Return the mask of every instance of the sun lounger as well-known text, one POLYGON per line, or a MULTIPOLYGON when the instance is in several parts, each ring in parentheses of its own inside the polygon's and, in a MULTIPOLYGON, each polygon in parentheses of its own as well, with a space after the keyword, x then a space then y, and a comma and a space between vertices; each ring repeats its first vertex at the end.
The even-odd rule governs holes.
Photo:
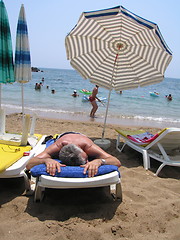
POLYGON ((38 150, 41 145, 42 141, 43 141, 45 136, 34 134, 36 135, 30 136, 28 137, 28 141, 30 145, 24 146, 15 146, 4 144, 0 144, 0 178, 9 178, 24 177, 26 190, 30 190, 30 185, 29 180, 25 171, 25 167, 27 163, 35 154, 38 150))
MULTIPOLYGON (((121 181, 120 174, 116 166, 108 165, 104 165, 99 168, 99 173, 100 175, 89 178, 88 176, 83 174, 83 168, 78 166, 67 166, 61 168, 61 173, 56 173, 56 176, 51 176, 46 172, 46 168, 45 164, 41 164, 36 166, 31 169, 31 173, 33 177, 36 177, 36 183, 34 197, 34 201, 42 201, 44 194, 45 188, 67 189, 80 188, 89 188, 109 186, 110 192, 114 196, 116 200, 122 200, 122 196, 121 181)), ((45 145, 42 145, 41 148, 37 154, 45 149, 45 145)))
POLYGON ((35 124, 36 118, 36 114, 33 115, 32 119, 30 119, 30 115, 28 114, 25 115, 23 121, 23 129, 22 134, 12 133, 7 133, 5 130, 5 121, 6 115, 4 110, 0 108, 0 178, 9 178, 24 177, 26 190, 30 190, 30 185, 29 180, 25 171, 25 167, 27 163, 38 151, 38 150, 45 138, 46 137, 39 134, 34 134, 35 124))
POLYGON ((42 201, 44 194, 45 188, 65 189, 82 188, 87 188, 102 187, 109 186, 110 190, 111 193, 114 194, 115 199, 118 200, 116 199, 122 200, 122 196, 121 183, 118 171, 113 171, 113 172, 99 176, 97 176, 90 178, 71 178, 55 177, 43 175, 37 177, 34 197, 34 201, 42 201))
POLYGON ((150 158, 152 158, 160 162, 161 162, 161 164, 157 170, 155 174, 158 175, 162 168, 167 165, 172 166, 180 166, 180 128, 165 128, 160 132, 155 135, 148 138, 148 137, 143 138, 143 135, 148 136, 147 132, 141 131, 124 131, 117 129, 115 129, 118 134, 117 139, 116 145, 116 149, 121 152, 124 148, 127 145, 137 151, 143 154, 143 163, 144 167, 146 170, 150 168, 150 158), (125 141, 124 142, 122 146, 120 148, 120 144, 121 138, 125 141))

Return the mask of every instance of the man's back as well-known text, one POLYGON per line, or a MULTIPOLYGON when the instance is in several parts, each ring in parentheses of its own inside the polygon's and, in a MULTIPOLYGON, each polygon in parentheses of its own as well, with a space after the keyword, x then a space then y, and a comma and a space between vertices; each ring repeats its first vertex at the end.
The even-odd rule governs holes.
POLYGON ((74 144, 79 147, 83 150, 88 147, 89 149, 93 143, 90 139, 85 136, 85 135, 77 133, 70 133, 66 134, 59 138, 56 142, 57 145, 61 145, 74 144))

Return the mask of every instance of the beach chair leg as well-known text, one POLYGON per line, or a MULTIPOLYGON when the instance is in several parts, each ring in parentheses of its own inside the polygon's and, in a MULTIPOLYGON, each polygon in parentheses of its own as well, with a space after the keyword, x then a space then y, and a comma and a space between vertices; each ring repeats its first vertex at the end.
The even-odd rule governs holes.
POLYGON ((25 172, 24 170, 21 174, 22 177, 23 175, 24 179, 26 192, 31 190, 30 182, 28 177, 26 173, 25 172))
POLYGON ((36 184, 34 195, 34 202, 36 202, 40 201, 41 202, 44 196, 44 194, 45 188, 40 186, 40 184, 38 179, 37 177, 36 184))
POLYGON ((167 163, 162 163, 158 169, 157 170, 155 174, 157 177, 158 175, 162 169, 166 164, 167 163))
POLYGON ((121 148, 119 147, 120 145, 120 134, 118 134, 116 144, 116 149, 120 152, 122 152, 126 144, 125 142, 121 148))
POLYGON ((150 158, 148 154, 147 150, 143 150, 142 154, 143 156, 143 164, 145 169, 148 170, 150 167, 150 158))
POLYGON ((122 190, 121 183, 117 183, 119 184, 116 184, 116 200, 121 201, 122 201, 122 190))
POLYGON ((110 193, 116 201, 122 201, 122 190, 121 183, 116 184, 110 185, 109 190, 110 188, 110 193))

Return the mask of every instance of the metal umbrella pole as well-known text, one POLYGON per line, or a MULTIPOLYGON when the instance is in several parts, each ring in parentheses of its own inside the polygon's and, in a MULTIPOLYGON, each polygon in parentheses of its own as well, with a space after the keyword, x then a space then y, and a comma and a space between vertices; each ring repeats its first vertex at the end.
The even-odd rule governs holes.
MULTIPOLYGON (((103 128, 102 135, 102 139, 104 139, 106 124, 107 118, 109 107, 111 92, 112 91, 110 88, 108 96, 108 100, 106 110, 104 123, 103 128)), ((119 44, 118 49, 118 53, 117 53, 115 58, 113 72, 112 71, 111 85, 113 80, 114 74, 114 73, 117 61, 119 55, 119 51, 121 47, 121 44, 119 44)))

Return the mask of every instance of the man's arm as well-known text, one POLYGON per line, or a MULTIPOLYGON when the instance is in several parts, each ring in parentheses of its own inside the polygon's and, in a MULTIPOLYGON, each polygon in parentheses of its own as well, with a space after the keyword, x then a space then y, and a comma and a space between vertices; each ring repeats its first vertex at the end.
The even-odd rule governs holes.
POLYGON ((109 165, 114 165, 118 167, 122 166, 121 165, 120 161, 115 157, 107 153, 102 149, 100 147, 93 143, 91 146, 86 149, 85 150, 88 156, 92 156, 96 158, 95 159, 89 162, 85 165, 83 165, 84 169, 84 173, 85 175, 88 170, 88 176, 91 177, 92 177, 97 174, 98 170, 99 167, 104 164, 109 165), (105 162, 101 160, 104 159, 105 161, 105 162))
POLYGON ((97 96, 96 98, 104 107, 105 105, 97 96))
POLYGON ((41 164, 46 164, 47 170, 47 171, 49 174, 54 176, 56 171, 60 172, 60 166, 66 166, 63 164, 61 164, 57 161, 52 159, 53 156, 57 155, 60 149, 60 145, 55 142, 55 143, 50 146, 43 151, 43 152, 32 158, 30 160, 26 166, 27 170, 30 170, 33 166, 41 164))

